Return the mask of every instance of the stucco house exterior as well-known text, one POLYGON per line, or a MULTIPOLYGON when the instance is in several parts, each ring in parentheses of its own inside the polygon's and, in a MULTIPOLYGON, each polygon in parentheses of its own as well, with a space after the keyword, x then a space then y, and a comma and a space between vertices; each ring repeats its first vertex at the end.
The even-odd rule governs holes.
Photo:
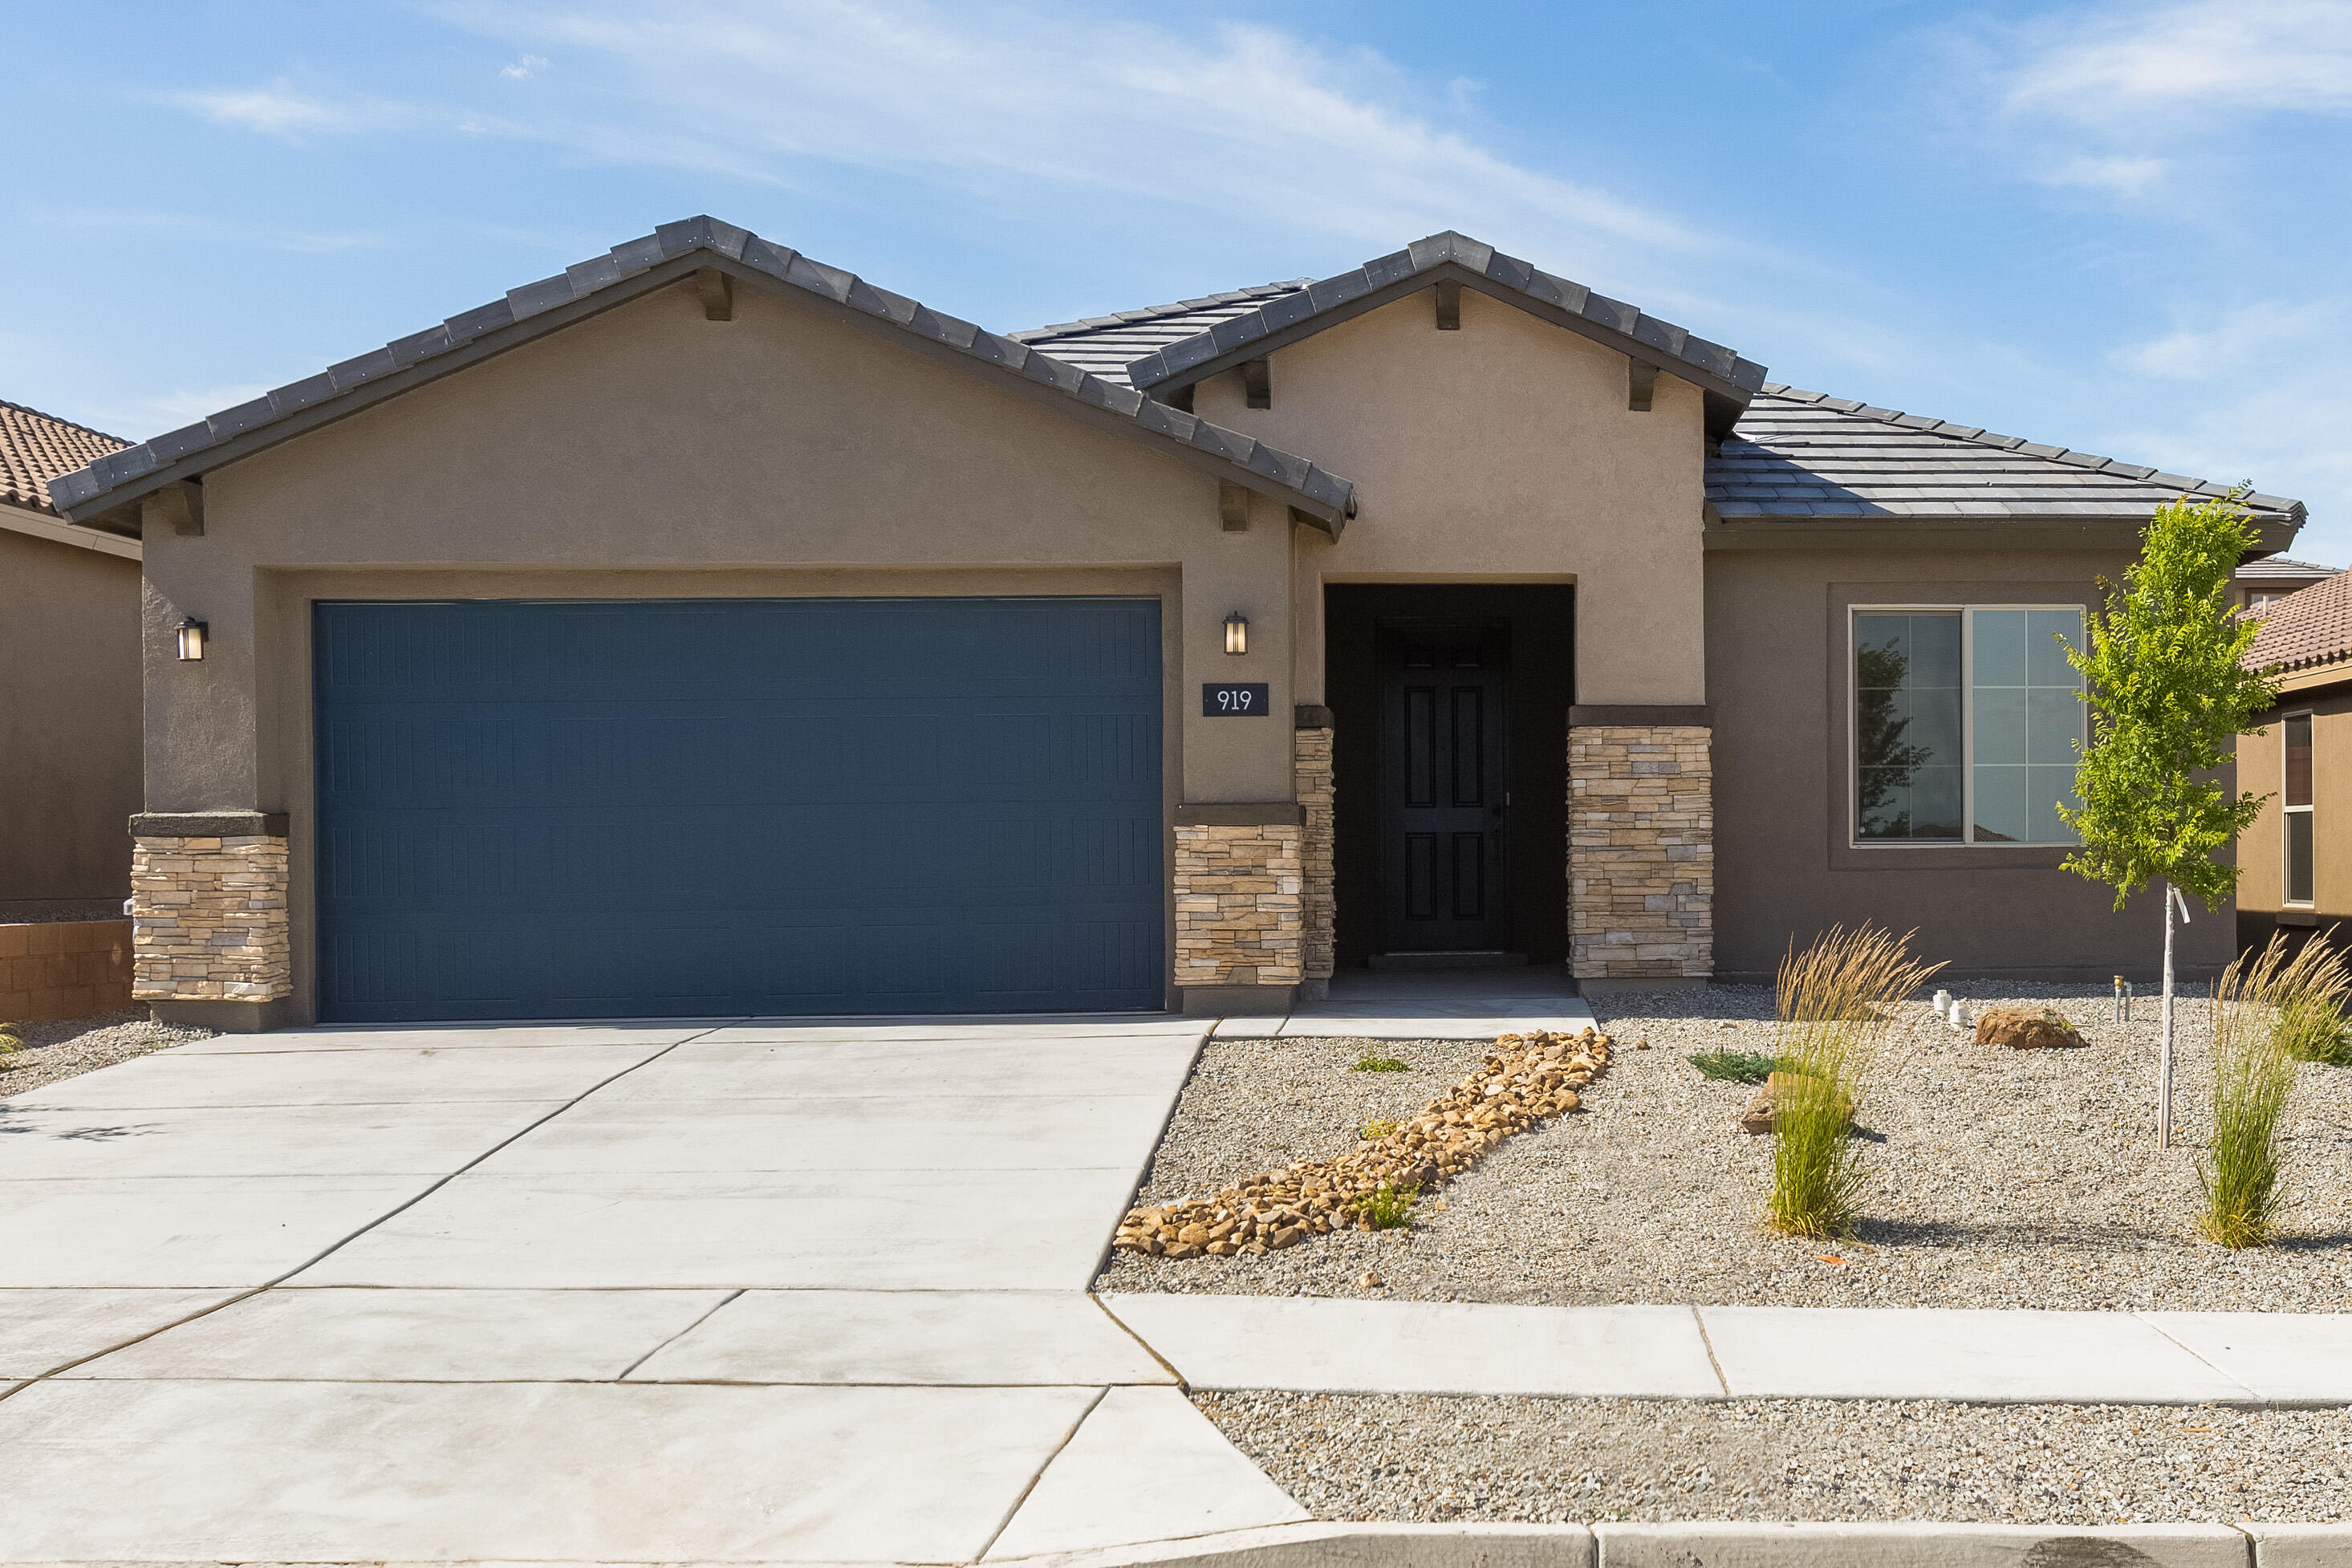
POLYGON ((142 801, 140 613, 142 545, 135 528, 69 522, 51 501, 49 481, 128 445, 121 439, 19 405, 0 401, 0 921, 82 916, 116 918, 129 891, 131 848, 122 823, 142 801))
POLYGON ((2352 572, 2338 574, 2262 605, 2263 626, 2243 660, 2250 668, 2270 670, 2281 684, 2280 702, 2258 720, 2258 731, 2240 737, 2237 752, 2240 787, 2265 796, 2260 816, 2240 838, 2239 926, 2242 944, 2257 947, 2277 931, 2326 931, 2352 916, 2352 572))
MULTIPOLYGON (((1734 351, 1450 232, 1340 274, 998 336, 712 218, 695 218, 89 468, 58 489, 68 516, 146 539, 147 802, 135 822, 141 991, 162 1015, 248 1029, 293 1021, 1175 1007, 1199 1014, 1282 1010, 1346 966, 1564 963, 1588 989, 1766 977, 1790 942, 1839 920, 1891 922, 1962 973, 2099 978, 2154 962, 2156 907, 2112 916, 2105 891, 2059 870, 2054 811, 2083 720, 2057 648, 2158 506, 2196 480, 1783 386, 1734 351)), ((2254 497, 2265 552, 2289 544, 2304 508, 2254 497)), ((2231 955, 2227 919, 2189 928, 2190 973, 2231 955)))

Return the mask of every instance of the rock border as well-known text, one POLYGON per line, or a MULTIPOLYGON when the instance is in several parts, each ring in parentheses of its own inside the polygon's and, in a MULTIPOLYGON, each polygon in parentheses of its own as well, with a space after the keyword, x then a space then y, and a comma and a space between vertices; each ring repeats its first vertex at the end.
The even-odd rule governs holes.
POLYGON ((1340 1228, 1379 1229, 1361 1205, 1383 1191, 1411 1199, 1434 1191, 1465 1172, 1510 1136, 1580 1106, 1580 1090, 1605 1072, 1613 1047, 1612 1038, 1590 1026, 1576 1035, 1543 1031, 1499 1036, 1478 1069, 1380 1138, 1360 1139, 1355 1151, 1328 1160, 1294 1162, 1279 1173, 1262 1173, 1205 1196, 1129 1209, 1113 1237, 1114 1248, 1168 1258, 1261 1254, 1340 1228))

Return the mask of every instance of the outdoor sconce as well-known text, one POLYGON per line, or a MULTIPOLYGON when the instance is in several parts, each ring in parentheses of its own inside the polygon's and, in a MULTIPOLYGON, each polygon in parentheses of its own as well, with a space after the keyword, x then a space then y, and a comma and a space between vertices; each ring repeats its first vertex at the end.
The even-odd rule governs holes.
POLYGON ((1245 655, 1248 650, 1248 623, 1245 616, 1236 610, 1224 619, 1224 652, 1229 655, 1245 655))
POLYGON ((207 623, 191 617, 184 619, 177 632, 177 658, 184 661, 195 661, 204 659, 207 629, 207 623))

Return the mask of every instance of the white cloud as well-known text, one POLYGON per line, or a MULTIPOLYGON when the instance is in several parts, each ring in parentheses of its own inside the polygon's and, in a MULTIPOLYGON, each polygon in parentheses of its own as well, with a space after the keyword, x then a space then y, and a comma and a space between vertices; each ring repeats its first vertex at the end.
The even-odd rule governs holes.
POLYGON ((500 68, 501 79, 512 80, 526 80, 548 68, 551 63, 547 58, 526 53, 516 61, 500 68))
POLYGON ((2089 123, 2145 132, 2238 111, 2291 110, 2333 114, 2352 113, 2352 5, 2345 0, 2194 0, 2158 8, 2111 8, 2089 19, 2040 29, 2037 47, 2014 76, 2008 96, 2011 108, 2089 123))
POLYGON ((663 163, 787 184, 809 160, 927 175, 967 186, 1013 179, 1057 186, 1063 201, 1087 191, 1166 203, 1171 210, 1213 208, 1234 220, 1316 229, 1381 247, 1449 225, 1477 226, 1498 243, 1575 258, 1601 247, 1696 249, 1702 237, 1671 216, 1596 184, 1537 173, 1497 155, 1442 121, 1467 104, 1466 85, 1424 91, 1375 53, 1327 51, 1270 28, 1228 24, 1181 29, 1059 9, 950 8, 854 0, 688 0, 654 13, 610 0, 549 7, 488 2, 446 8, 453 21, 519 45, 564 52, 574 81, 595 72, 635 112, 616 113, 604 92, 586 113, 547 107, 524 131, 614 159, 663 163))
POLYGON ((2206 378, 2242 368, 2282 351, 2289 363, 2308 363, 2315 354, 2330 359, 2347 311, 2341 301, 2304 302, 2265 301, 2229 310, 2210 322, 2183 327, 2163 338, 2125 350, 2116 356, 2119 365, 2144 374, 2179 379, 2206 378))
POLYGON ((2170 166, 2168 161, 2162 158, 2117 156, 2078 156, 2038 176, 2042 183, 2054 185, 2104 189, 2131 197, 2145 195, 2162 183, 2170 166))
POLYGON ((289 138, 305 132, 339 132, 360 128, 380 117, 351 106, 336 104, 295 91, 283 81, 269 88, 173 93, 168 99, 218 123, 289 138))

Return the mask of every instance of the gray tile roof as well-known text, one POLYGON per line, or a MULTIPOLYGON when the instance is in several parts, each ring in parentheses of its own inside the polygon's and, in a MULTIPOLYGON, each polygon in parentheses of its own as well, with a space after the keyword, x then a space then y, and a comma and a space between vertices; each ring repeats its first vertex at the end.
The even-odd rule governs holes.
POLYGON ((577 318, 566 306, 619 301, 709 266, 813 294, 853 312, 884 321, 989 374, 1008 375, 1129 423, 1139 433, 1273 488, 1313 515, 1330 521, 1354 513, 1354 486, 1307 460, 1148 398, 1130 385, 938 311, 719 220, 699 216, 677 222, 489 303, 190 426, 107 455, 48 483, 54 504, 78 521, 266 447, 577 318))
POLYGON ((2338 569, 2274 555, 2242 564, 2234 574, 2235 581, 2256 584, 2293 581, 2315 582, 2336 574, 2338 569))
POLYGON ((1132 384, 1128 367, 1141 358, 1256 310, 1260 303, 1303 291, 1313 280, 1301 279, 1244 289, 1223 294, 1010 333, 1011 340, 1050 350, 1055 356, 1119 384, 1132 384))
MULTIPOLYGON (((1991 520, 2141 520, 2179 494, 2221 496, 2228 487, 1969 426, 1767 383, 1706 465, 1706 498, 1728 524, 1763 519, 1930 518, 1991 520)), ((2305 511, 2301 501, 2254 493, 2243 498, 2259 520, 2300 525, 2305 511)))

